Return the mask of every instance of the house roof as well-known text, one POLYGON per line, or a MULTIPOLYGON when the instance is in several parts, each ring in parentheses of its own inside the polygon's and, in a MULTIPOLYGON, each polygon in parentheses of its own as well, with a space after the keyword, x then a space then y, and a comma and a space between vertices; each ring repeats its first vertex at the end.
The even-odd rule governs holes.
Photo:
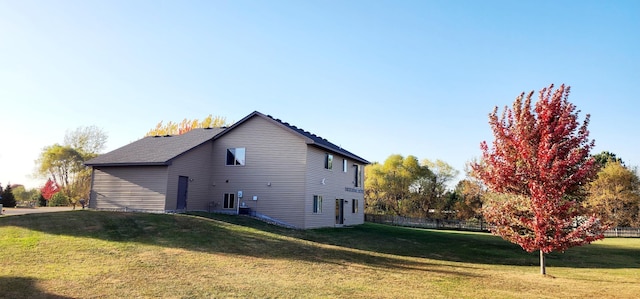
POLYGON ((155 165, 171 165, 171 160, 192 149, 210 140, 218 139, 228 132, 241 125, 248 120, 254 117, 260 117, 269 121, 303 138, 307 144, 323 149, 327 151, 345 156, 364 164, 369 164, 368 161, 328 141, 328 140, 268 115, 262 114, 256 110, 239 121, 227 128, 195 129, 181 135, 167 136, 158 136, 146 137, 117 149, 85 162, 86 166, 112 166, 155 165))
POLYGON ((171 160, 192 149, 210 140, 225 129, 220 128, 211 128, 209 129, 194 129, 180 135, 154 136, 150 136, 146 137, 85 162, 86 166, 121 166, 144 165, 171 165, 171 160))
POLYGON ((219 138, 236 127, 253 117, 261 117, 282 127, 304 138, 307 144, 321 148, 325 150, 345 156, 364 164, 370 164, 368 161, 336 145, 321 137, 304 130, 288 123, 272 117, 272 116, 263 114, 255 110, 254 112, 237 122, 226 130, 215 136, 215 139, 219 138))

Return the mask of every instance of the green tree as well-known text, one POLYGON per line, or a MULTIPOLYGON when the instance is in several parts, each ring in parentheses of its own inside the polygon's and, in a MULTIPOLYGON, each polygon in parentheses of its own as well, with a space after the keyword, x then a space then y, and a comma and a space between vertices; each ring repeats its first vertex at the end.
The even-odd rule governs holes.
POLYGON ((599 216, 609 222, 614 226, 640 226, 640 180, 637 174, 633 171, 624 167, 622 163, 618 161, 609 161, 598 173, 596 179, 588 185, 589 196, 588 197, 588 202, 594 209, 599 216))
POLYGON ((612 153, 608 151, 603 151, 599 153, 594 155, 593 156, 596 162, 601 168, 606 166, 607 163, 612 162, 617 162, 623 165, 624 166, 625 165, 623 161, 613 153, 612 153))
POLYGON ((56 144, 44 148, 39 159, 37 160, 38 168, 38 174, 44 177, 50 177, 59 186, 61 190, 69 199, 75 208, 77 201, 83 198, 89 198, 90 185, 91 179, 91 168, 84 166, 84 162, 97 156, 104 147, 107 139, 107 134, 100 129, 94 126, 80 127, 75 130, 66 132, 63 145, 56 144))
POLYGON ((68 206, 70 203, 69 197, 64 194, 62 193, 64 192, 59 192, 55 194, 54 194, 50 200, 49 201, 49 206, 55 207, 60 206, 68 206))
POLYGON ((448 184, 460 173, 450 165, 441 160, 432 161, 427 159, 422 159, 421 166, 425 169, 422 176, 419 177, 414 184, 415 194, 414 198, 416 203, 415 206, 420 212, 420 216, 429 218, 433 217, 440 218, 451 218, 455 203, 458 199, 457 195, 449 192, 448 184))
POLYGON ((84 161, 83 155, 75 149, 69 146, 64 146, 56 144, 44 148, 38 161, 39 165, 39 173, 44 176, 50 176, 55 183, 59 185, 64 193, 68 196, 72 196, 72 189, 71 187, 77 175, 85 166, 83 165, 84 161))
POLYGON ((478 220, 482 219, 482 214, 483 198, 486 192, 486 191, 482 183, 472 178, 468 178, 458 182, 455 189, 455 193, 457 193, 460 198, 460 200, 456 202, 455 208, 456 212, 456 217, 461 220, 465 220, 474 219, 478 220))
POLYGON ((13 193, 17 203, 24 204, 30 203, 34 203, 36 202, 32 200, 34 195, 39 193, 37 189, 31 189, 27 190, 24 186, 20 185, 14 188, 13 189, 13 193))
POLYGON ((385 160, 384 164, 373 163, 365 168, 365 200, 367 203, 368 212, 379 212, 398 215, 404 215, 409 211, 412 198, 415 191, 415 184, 418 179, 427 175, 428 171, 426 167, 420 165, 417 158, 413 156, 404 157, 400 155, 391 155, 385 160))
POLYGON ((14 196, 11 186, 10 182, 2 191, 1 195, 0 204, 4 207, 15 207, 16 205, 16 200, 14 196))
POLYGON ((32 201, 37 203, 38 206, 43 207, 47 205, 47 201, 39 191, 38 193, 34 194, 33 195, 31 199, 32 201))

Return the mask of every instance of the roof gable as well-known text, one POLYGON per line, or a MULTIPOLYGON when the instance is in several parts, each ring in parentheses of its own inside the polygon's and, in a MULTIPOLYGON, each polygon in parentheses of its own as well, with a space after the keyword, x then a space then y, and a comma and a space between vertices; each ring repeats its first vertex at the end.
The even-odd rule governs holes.
POLYGON ((368 161, 328 141, 328 140, 268 115, 262 114, 256 110, 228 128, 218 128, 194 129, 180 135, 166 136, 151 136, 143 138, 124 146, 85 162, 86 166, 118 166, 141 165, 171 165, 171 160, 208 141, 217 139, 254 117, 260 117, 302 138, 306 144, 320 148, 330 152, 350 158, 364 164, 369 164, 368 161))
POLYGON ((234 124, 224 131, 214 137, 214 139, 218 139, 228 132, 241 125, 253 117, 260 117, 296 134, 303 138, 307 144, 321 148, 325 150, 351 158, 363 164, 369 164, 368 161, 328 141, 328 140, 285 122, 274 118, 272 116, 263 114, 257 111, 255 111, 234 124))
POLYGON ((180 135, 164 136, 151 136, 145 137, 129 144, 99 156, 86 162, 85 165, 90 166, 115 166, 138 165, 167 165, 171 164, 171 160, 208 141, 213 139, 214 136, 224 131, 224 128, 209 128, 207 129, 194 129, 180 135))

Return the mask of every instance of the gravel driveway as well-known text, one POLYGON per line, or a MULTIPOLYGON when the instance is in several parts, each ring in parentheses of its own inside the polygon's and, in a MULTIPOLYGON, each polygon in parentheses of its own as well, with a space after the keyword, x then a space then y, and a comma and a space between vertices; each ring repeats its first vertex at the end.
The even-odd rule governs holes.
MULTIPOLYGON (((36 208, 3 208, 2 215, 3 216, 20 215, 36 213, 47 213, 54 212, 69 211, 73 210, 73 207, 38 207, 36 208)), ((81 210, 81 207, 76 208, 81 210)))

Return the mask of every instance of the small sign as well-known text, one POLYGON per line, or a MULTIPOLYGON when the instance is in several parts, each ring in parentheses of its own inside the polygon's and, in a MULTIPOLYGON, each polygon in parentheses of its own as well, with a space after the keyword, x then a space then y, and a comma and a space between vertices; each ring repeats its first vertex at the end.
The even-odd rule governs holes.
POLYGON ((364 190, 363 189, 359 189, 347 187, 345 187, 345 191, 349 192, 360 193, 364 193, 364 190))
POLYGON ((243 192, 242 191, 238 191, 237 194, 238 194, 238 198, 242 198, 243 196, 243 192))
POLYGON ((255 201, 259 200, 258 199, 258 196, 256 196, 254 195, 252 199, 255 201))

